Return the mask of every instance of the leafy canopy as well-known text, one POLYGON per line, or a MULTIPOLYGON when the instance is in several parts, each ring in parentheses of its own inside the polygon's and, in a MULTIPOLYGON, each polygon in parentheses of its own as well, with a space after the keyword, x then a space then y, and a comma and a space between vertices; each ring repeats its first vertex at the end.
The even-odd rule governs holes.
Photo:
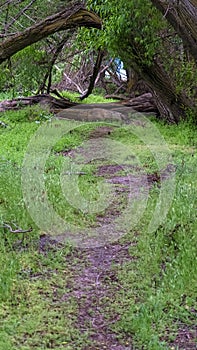
POLYGON ((89 31, 82 29, 86 39, 91 45, 104 47, 114 56, 119 56, 124 62, 131 61, 132 56, 140 57, 143 62, 150 62, 153 58, 157 51, 160 41, 159 33, 166 24, 166 22, 161 20, 161 16, 157 9, 152 5, 150 1, 146 0, 125 1, 121 0, 118 2, 115 0, 97 0, 99 1, 88 0, 88 7, 92 10, 98 13, 103 20, 103 31, 99 32, 94 30, 89 31), (133 44, 135 44, 135 48, 133 48, 133 44))

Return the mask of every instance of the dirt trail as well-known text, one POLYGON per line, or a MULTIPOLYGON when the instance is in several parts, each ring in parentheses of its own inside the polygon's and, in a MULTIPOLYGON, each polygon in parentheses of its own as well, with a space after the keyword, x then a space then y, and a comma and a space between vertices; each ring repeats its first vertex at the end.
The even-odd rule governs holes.
MULTIPOLYGON (((121 244, 117 242, 103 247, 90 248, 86 249, 74 249, 72 253, 65 258, 67 267, 68 265, 71 277, 66 287, 71 291, 63 295, 59 301, 63 303, 74 299, 78 307, 76 327, 81 334, 83 340, 85 335, 87 341, 79 350, 132 350, 132 339, 129 335, 122 338, 112 330, 113 325, 120 319, 120 315, 111 309, 112 303, 116 301, 116 294, 123 289, 118 280, 118 273, 120 273, 121 267, 124 263, 137 259, 128 252, 132 243, 127 243, 121 244)), ((62 245, 47 236, 42 236, 40 240, 40 252, 45 253, 50 250, 57 249, 62 245)), ((75 344, 75 338, 72 343, 75 344)))
MULTIPOLYGON (((142 208, 147 198, 149 190, 153 182, 151 178, 147 179, 146 171, 138 166, 135 161, 131 160, 130 164, 124 164, 124 155, 120 157, 120 161, 115 159, 111 159, 111 144, 113 148, 113 143, 111 143, 108 152, 108 144, 104 143, 114 129, 114 126, 98 126, 89 134, 89 139, 84 146, 61 153, 66 157, 70 157, 71 161, 70 169, 74 169, 73 164, 82 165, 89 163, 98 170, 94 172, 95 179, 104 178, 104 182, 110 186, 111 196, 108 197, 108 193, 103 191, 104 195, 104 210, 96 210, 97 214, 97 219, 94 226, 84 234, 78 231, 77 240, 77 245, 83 248, 102 246, 116 241, 131 229, 131 216, 137 217, 137 210, 132 205, 135 200, 138 200, 139 204, 138 206, 139 210, 142 208)), ((82 172, 80 176, 88 175, 82 172)))
MULTIPOLYGON (((112 325, 119 320, 120 316, 116 312, 109 311, 116 297, 116 293, 121 291, 122 287, 119 283, 118 278, 118 273, 125 262, 136 259, 129 254, 129 249, 132 243, 121 244, 112 236, 112 242, 99 242, 99 247, 95 239, 95 246, 91 244, 84 249, 76 249, 75 256, 78 262, 71 265, 73 278, 69 286, 70 292, 63 296, 64 301, 71 297, 75 299, 78 307, 77 327, 82 334, 88 335, 88 344, 84 346, 83 350, 132 350, 132 339, 129 337, 120 340, 117 334, 112 331, 112 325)), ((137 198, 140 194, 140 190, 143 186, 146 193, 150 187, 146 180, 145 173, 137 174, 140 170, 135 168, 135 166, 131 167, 129 176, 125 173, 123 165, 111 164, 105 164, 101 161, 95 163, 97 168, 95 176, 102 177, 108 182, 112 183, 115 189, 115 198, 110 204, 103 215, 97 215, 97 220, 95 230, 97 230, 97 234, 107 227, 108 233, 114 230, 114 221, 127 204, 128 197, 137 198)), ((93 131, 89 135, 90 140, 108 137, 113 130, 113 127, 105 126, 99 126, 93 131)), ((72 150, 64 155, 76 159, 77 153, 82 154, 83 150, 79 148, 77 151, 72 150)), ((101 232, 99 236, 103 237, 101 232)))
MULTIPOLYGON (((69 283, 70 292, 63 296, 62 302, 73 298, 78 306, 78 312, 76 326, 82 335, 86 335, 87 339, 87 343, 82 350, 133 350, 132 337, 125 335, 125 338, 120 338, 120 334, 116 334, 112 329, 114 324, 120 319, 120 315, 112 310, 112 306, 116 301, 116 296, 122 289, 118 278, 118 274, 121 270, 121 266, 125 263, 134 261, 136 257, 130 255, 129 250, 131 243, 122 244, 117 239, 109 242, 97 245, 95 240, 95 246, 91 244, 85 248, 77 248, 74 253, 75 262, 71 261, 73 257, 67 257, 66 259, 72 271, 72 278, 69 283)), ((95 176, 100 176, 104 177, 106 181, 113 183, 115 187, 115 199, 105 211, 105 215, 97 215, 97 234, 100 228, 100 235, 106 226, 111 230, 114 228, 113 223, 126 204, 129 197, 136 198, 143 192, 145 196, 152 185, 160 182, 160 178, 157 173, 146 175, 142 169, 138 169, 133 165, 129 176, 125 174, 121 165, 111 164, 106 164, 102 163, 98 164, 95 176)), ((90 139, 95 139, 108 137, 114 128, 103 126, 95 129, 89 136, 90 139)), ((72 158, 76 157, 76 150, 72 150, 63 154, 72 158)), ((170 172, 166 172, 166 177, 168 177, 170 172)))
MULTIPOLYGON (((68 257, 67 263, 71 268, 73 277, 69 284, 70 293, 63 295, 63 301, 73 298, 78 306, 78 313, 76 326, 81 333, 86 335, 88 339, 88 344, 84 345, 83 350, 132 350, 131 342, 130 338, 122 340, 118 339, 118 335, 113 332, 111 328, 115 322, 117 322, 120 316, 116 313, 108 314, 116 294, 122 287, 119 285, 117 273, 120 269, 121 265, 127 261, 131 261, 133 258, 129 253, 130 244, 121 244, 112 237, 112 241, 105 244, 103 233, 104 227, 107 227, 107 231, 108 237, 114 229, 114 220, 119 215, 121 210, 119 207, 121 203, 127 203, 127 199, 130 192, 130 180, 123 170, 121 165, 109 164, 104 164, 101 159, 96 165, 95 177, 103 177, 107 181, 111 182, 115 188, 115 200, 113 200, 105 211, 104 215, 97 215, 97 220, 95 229, 97 233, 95 241, 91 242, 86 248, 77 248, 74 253, 75 263, 68 257)), ((89 136, 89 140, 97 140, 109 137, 114 128, 113 126, 99 126, 92 131, 89 136)), ((77 157, 87 153, 83 149, 79 148, 76 150, 71 150, 63 155, 69 157, 76 162, 77 157)), ((139 180, 137 183, 137 176, 133 175, 132 181, 136 182, 133 190, 139 187, 139 180)))
POLYGON ((73 279, 70 286, 71 292, 66 294, 64 298, 74 297, 78 305, 78 317, 77 326, 81 333, 87 333, 90 343, 84 346, 83 350, 100 350, 104 349, 113 350, 131 350, 132 348, 130 338, 120 341, 115 333, 111 330, 111 326, 119 319, 119 314, 108 314, 108 308, 115 298, 116 292, 121 289, 121 287, 118 282, 117 271, 124 262, 132 259, 128 251, 130 245, 123 245, 116 243, 104 247, 92 248, 81 251, 78 252, 80 261, 80 263, 73 267, 73 279))

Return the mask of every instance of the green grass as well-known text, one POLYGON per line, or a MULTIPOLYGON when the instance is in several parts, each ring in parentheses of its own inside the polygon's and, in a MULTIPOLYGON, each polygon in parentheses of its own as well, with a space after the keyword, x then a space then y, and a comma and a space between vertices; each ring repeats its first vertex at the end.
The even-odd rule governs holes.
MULTIPOLYGON (((131 254, 138 257, 137 262, 126 263, 119 273, 119 280, 123 290, 117 299, 116 307, 123 316, 120 322, 114 327, 117 332, 125 332, 132 335, 136 349, 158 350, 163 349, 170 349, 169 342, 174 340, 178 329, 184 329, 188 324, 195 334, 197 323, 197 302, 196 298, 197 292, 197 224, 196 219, 197 197, 197 172, 196 131, 192 126, 183 123, 178 126, 167 126, 153 120, 155 124, 167 141, 172 153, 173 160, 177 167, 176 176, 176 189, 169 212, 165 221, 155 232, 147 234, 147 227, 153 212, 158 190, 156 187, 152 192, 150 200, 143 218, 134 231, 130 232, 126 238, 130 237, 130 241, 138 241, 138 245, 131 248, 131 254)), ((143 158, 145 159, 145 153, 141 150, 143 158)), ((149 170, 154 169, 151 164, 149 170)))
MULTIPOLYGON (((4 254, 7 259, 7 267, 2 269, 1 263, 1 269, 4 273, 5 282, 7 285, 5 290, 1 292, 1 307, 0 311, 1 319, 1 324, 0 337, 2 344, 2 349, 21 349, 49 349, 54 347, 60 349, 72 349, 72 339, 75 339, 76 346, 80 349, 80 344, 85 341, 75 327, 77 306, 73 299, 65 296, 69 291, 68 279, 70 278, 65 260, 66 255, 71 252, 71 248, 68 246, 55 251, 49 251, 45 254, 36 252, 35 249, 16 253, 16 252, 8 253, 7 248, 4 254)), ((4 262, 3 266, 5 266, 5 257, 4 262)))
POLYGON ((62 96, 74 102, 89 104, 90 103, 104 103, 113 102, 116 100, 112 99, 106 99, 102 96, 97 94, 92 94, 82 101, 78 98, 80 97, 79 93, 75 93, 67 91, 63 91, 62 93, 61 91, 62 96))
MULTIPOLYGON (((43 250, 39 248, 39 237, 43 234, 27 212, 23 199, 21 185, 21 168, 28 142, 41 124, 50 123, 52 115, 46 110, 42 110, 37 107, 32 107, 21 111, 1 113, 0 120, 7 124, 7 128, 0 128, 0 241, 0 323, 0 348, 9 350, 50 349, 82 349, 87 343, 87 333, 82 335, 76 327, 78 306, 72 297, 64 298, 69 294, 72 275, 72 267, 67 257, 71 255, 76 260, 72 245, 68 243, 52 249, 43 250), (6 223, 14 229, 18 227, 24 230, 32 228, 32 232, 15 234, 5 227, 6 223)), ((131 242, 137 241, 137 245, 131 245, 130 254, 136 258, 119 267, 116 272, 121 289, 116 295, 115 301, 110 307, 110 312, 121 314, 120 320, 112 328, 118 333, 120 338, 127 334, 131 335, 136 350, 151 350, 170 349, 170 342, 175 338, 178 328, 186 326, 193 328, 196 323, 197 304, 196 299, 197 287, 197 235, 196 209, 197 205, 197 156, 196 149, 197 131, 191 125, 182 123, 178 126, 169 126, 152 119, 153 123, 164 137, 171 151, 173 161, 177 168, 175 193, 166 220, 153 232, 147 233, 147 228, 158 199, 159 189, 156 185, 150 192, 146 210, 142 218, 135 228, 122 237, 122 241, 131 242)), ((88 123, 61 138, 53 147, 45 167, 45 180, 48 196, 56 211, 70 223, 83 227, 94 225, 95 214, 85 214, 70 205, 63 195, 60 180, 60 175, 64 158, 63 153, 80 146, 82 142, 87 140, 90 133, 98 124, 88 123)), ((157 170, 157 164, 153 156, 144 143, 131 133, 129 126, 117 128, 109 137, 130 147, 146 171, 151 173, 157 170)), ((95 165, 87 164, 81 170, 86 174, 79 179, 79 186, 83 196, 92 200, 98 199, 98 184, 100 180, 94 177, 95 165)))

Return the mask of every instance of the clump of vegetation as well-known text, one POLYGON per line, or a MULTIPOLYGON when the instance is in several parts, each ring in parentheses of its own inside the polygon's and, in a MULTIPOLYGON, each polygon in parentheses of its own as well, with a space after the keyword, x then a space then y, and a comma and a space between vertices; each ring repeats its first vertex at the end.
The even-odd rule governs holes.
POLYGON ((80 101, 78 93, 75 93, 67 91, 63 91, 62 94, 63 97, 67 98, 72 101, 75 102, 88 104, 97 103, 105 103, 114 102, 116 101, 112 98, 110 99, 106 99, 104 96, 94 93, 96 94, 92 94, 87 98, 82 101, 80 101))

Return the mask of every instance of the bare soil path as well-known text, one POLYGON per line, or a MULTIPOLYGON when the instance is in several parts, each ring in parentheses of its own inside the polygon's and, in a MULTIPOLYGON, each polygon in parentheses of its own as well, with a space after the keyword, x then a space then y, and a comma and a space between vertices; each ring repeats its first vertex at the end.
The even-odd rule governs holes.
MULTIPOLYGON (((118 275, 121 271, 121 267, 124 263, 135 261, 136 257, 131 255, 130 250, 131 245, 137 243, 121 243, 117 238, 117 240, 101 245, 84 248, 77 248, 71 257, 66 258, 72 272, 72 278, 69 282, 69 292, 62 297, 63 302, 71 298, 75 300, 78 310, 76 326, 82 337, 87 339, 87 343, 79 350, 134 350, 132 335, 121 335, 115 332, 113 325, 122 317, 119 313, 114 310, 113 305, 117 300, 116 296, 123 288, 119 281, 118 275)), ((106 224, 113 229, 113 223, 115 219, 120 213, 119 208, 120 204, 124 202, 129 195, 135 197, 139 195, 139 188, 143 187, 144 193, 149 190, 153 184, 159 184, 159 178, 157 174, 148 174, 148 181, 145 181, 145 175, 142 171, 140 177, 135 175, 137 169, 133 168, 133 173, 128 182, 128 178, 124 173, 120 165, 106 164, 98 164, 96 176, 101 176, 115 185, 116 200, 112 203, 102 216, 97 215, 97 223, 101 231, 106 224), (128 187, 132 181, 132 190, 128 187)), ((193 336, 190 329, 180 329, 174 342, 168 345, 172 349, 179 346, 178 349, 188 349, 195 350, 196 346, 192 340, 193 336), (188 345, 188 339, 191 339, 191 345, 188 345)), ((108 137, 112 131, 114 127, 99 126, 89 135, 90 139, 108 137)), ((72 150, 64 155, 75 158, 76 152, 72 150)))
POLYGON ((120 340, 117 334, 112 331, 111 326, 119 320, 119 315, 114 313, 108 313, 111 304, 115 298, 116 292, 121 289, 121 287, 118 282, 118 278, 116 274, 121 265, 128 260, 132 259, 128 251, 130 245, 115 243, 104 247, 92 248, 84 250, 78 252, 79 256, 78 256, 80 263, 73 267, 73 279, 70 286, 71 292, 63 297, 74 297, 78 305, 78 317, 77 326, 81 333, 85 333, 88 337, 89 340, 83 349, 98 350, 104 349, 125 350, 130 350, 132 349, 130 337, 120 340))
MULTIPOLYGON (((95 241, 95 246, 75 250, 75 263, 69 261, 72 271, 72 279, 69 286, 70 292, 64 295, 63 300, 74 298, 78 306, 78 313, 76 326, 81 333, 87 335, 88 343, 84 346, 83 350, 133 350, 131 336, 127 336, 123 339, 112 330, 113 326, 120 318, 119 312, 113 312, 111 307, 116 298, 116 293, 121 291, 122 287, 119 282, 118 275, 123 264, 136 259, 128 252, 131 246, 130 242, 124 244, 117 240, 97 245, 98 241, 95 241)), ((106 164, 101 162, 96 163, 97 170, 95 175, 103 177, 107 181, 113 183, 115 190, 115 199, 109 206, 105 212, 105 215, 98 215, 96 225, 101 231, 106 226, 113 230, 114 226, 114 221, 119 214, 124 205, 121 208, 121 204, 126 203, 129 196, 135 197, 139 195, 139 190, 143 185, 146 192, 150 184, 146 183, 145 178, 145 174, 137 175, 135 167, 131 170, 130 178, 125 174, 121 165, 111 164, 106 164), (130 188, 132 182, 132 192, 130 188)), ((109 136, 113 130, 113 126, 98 126, 89 135, 89 139, 102 139, 109 136)), ((75 159, 78 151, 72 150, 64 155, 75 159)))

